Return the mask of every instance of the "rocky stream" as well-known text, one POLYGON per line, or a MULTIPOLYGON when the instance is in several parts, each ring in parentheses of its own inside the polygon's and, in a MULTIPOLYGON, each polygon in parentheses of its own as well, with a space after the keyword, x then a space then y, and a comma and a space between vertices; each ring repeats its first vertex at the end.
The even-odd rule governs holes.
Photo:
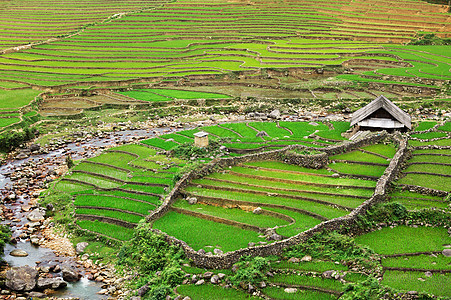
POLYGON ((70 139, 57 141, 44 148, 34 144, 24 149, 17 150, 10 159, 0 166, 0 222, 9 226, 12 232, 12 242, 5 247, 3 259, 9 264, 3 267, 0 277, 6 280, 7 289, 0 290, 0 299, 32 299, 48 297, 70 299, 95 299, 118 298, 125 293, 121 289, 124 278, 116 278, 112 267, 91 261, 89 254, 82 254, 87 243, 78 243, 75 248, 65 234, 59 231, 53 230, 54 224, 51 218, 46 217, 46 210, 53 210, 53 206, 41 207, 38 202, 40 192, 67 170, 65 158, 69 155, 75 160, 94 156, 104 149, 135 140, 152 137, 159 133, 168 132, 174 130, 169 128, 158 128, 142 130, 127 130, 116 132, 87 134, 70 139))

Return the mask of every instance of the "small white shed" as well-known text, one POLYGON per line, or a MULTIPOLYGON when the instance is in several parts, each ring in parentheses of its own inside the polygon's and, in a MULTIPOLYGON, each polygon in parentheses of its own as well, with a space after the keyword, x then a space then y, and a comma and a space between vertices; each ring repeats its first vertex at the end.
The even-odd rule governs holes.
POLYGON ((208 137, 208 133, 203 131, 201 131, 194 134, 194 145, 198 147, 208 147, 209 143, 208 137))

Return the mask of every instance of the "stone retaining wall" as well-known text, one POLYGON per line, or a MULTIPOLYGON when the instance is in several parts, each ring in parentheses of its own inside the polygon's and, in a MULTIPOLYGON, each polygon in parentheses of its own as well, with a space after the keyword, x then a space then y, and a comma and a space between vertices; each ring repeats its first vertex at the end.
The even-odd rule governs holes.
MULTIPOLYGON (((407 140, 394 136, 393 139, 395 143, 400 144, 398 150, 383 174, 378 180, 373 196, 351 212, 349 215, 330 220, 323 222, 312 228, 297 235, 281 241, 277 241, 267 245, 263 245, 245 248, 219 255, 206 254, 198 253, 186 243, 156 229, 151 231, 164 235, 167 241, 172 244, 179 245, 184 251, 186 256, 193 261, 196 266, 211 269, 222 269, 229 268, 240 259, 243 255, 258 256, 280 255, 285 248, 298 244, 308 239, 313 235, 321 232, 325 230, 337 230, 355 225, 359 215, 365 214, 367 210, 376 204, 385 201, 385 195, 389 184, 396 177, 405 158, 407 153, 407 140)), ((184 187, 194 178, 203 176, 222 168, 246 162, 260 160, 268 160, 280 158, 280 154, 285 152, 293 146, 282 149, 261 153, 246 155, 241 157, 217 159, 204 166, 198 173, 193 171, 185 175, 176 184, 174 188, 164 201, 162 205, 145 219, 150 222, 161 217, 170 209, 170 205, 175 201, 181 190, 184 187)), ((384 132, 378 135, 369 137, 358 141, 330 147, 322 150, 328 154, 335 154, 354 150, 364 145, 375 143, 387 137, 387 133, 384 132)))
POLYGON ((422 194, 430 195, 433 196, 444 197, 448 195, 448 193, 444 191, 438 190, 433 189, 419 186, 411 185, 400 184, 400 185, 402 188, 402 190, 406 190, 416 192, 422 194))

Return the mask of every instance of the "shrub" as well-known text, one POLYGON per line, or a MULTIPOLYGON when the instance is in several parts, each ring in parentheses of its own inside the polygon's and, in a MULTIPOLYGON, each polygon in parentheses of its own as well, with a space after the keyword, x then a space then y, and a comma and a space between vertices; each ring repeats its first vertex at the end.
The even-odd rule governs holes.
POLYGON ((203 148, 195 146, 192 144, 188 143, 184 143, 175 147, 171 150, 172 157, 176 157, 189 160, 192 157, 203 157, 208 154, 208 152, 207 148, 203 148))
POLYGON ((165 299, 166 295, 171 294, 171 289, 181 283, 184 275, 180 265, 184 255, 183 251, 179 248, 166 242, 163 235, 158 235, 150 230, 150 225, 146 223, 141 223, 136 229, 133 238, 129 241, 125 243, 118 253, 118 265, 134 269, 139 272, 139 278, 131 283, 131 287, 136 288, 146 285, 150 288, 145 299, 165 299))
MULTIPOLYGON (((74 209, 72 198, 70 194, 57 191, 53 191, 39 202, 44 206, 48 204, 52 204, 54 208, 54 211, 58 212, 54 217, 55 221, 62 224, 69 224, 75 220, 72 216, 74 209)), ((54 213, 48 210, 47 214, 51 215, 54 213)))
POLYGON ((451 38, 441 38, 432 33, 419 33, 407 44, 412 45, 451 45, 451 38))
POLYGON ((0 136, 0 151, 10 151, 16 147, 20 146, 23 143, 35 137, 36 133, 36 132, 35 128, 26 127, 21 131, 10 131, 6 132, 1 135, 0 136))
POLYGON ((408 215, 408 211, 406 207, 401 204, 397 202, 390 202, 386 203, 379 204, 369 209, 365 215, 359 215, 357 223, 361 229, 366 229, 371 228, 374 224, 383 222, 396 221, 404 218, 408 215))
POLYGON ((349 300, 353 299, 366 300, 374 300, 387 298, 386 294, 391 292, 390 288, 382 286, 377 279, 373 277, 369 277, 367 280, 356 283, 353 283, 346 286, 346 290, 340 299, 349 300))
POLYGON ((313 235, 311 238, 304 242, 286 249, 284 255, 287 257, 294 257, 301 258, 307 255, 311 256, 312 258, 325 259, 335 261, 347 261, 351 263, 356 263, 368 269, 374 269, 378 266, 378 262, 374 258, 374 252, 370 249, 368 247, 357 244, 353 238, 336 232, 323 232, 313 235))
POLYGON ((65 161, 66 159, 66 164, 69 169, 73 167, 74 167, 75 164, 74 163, 70 155, 67 155, 65 161))
MULTIPOLYGON (((8 227, 4 225, 0 225, 0 253, 3 253, 4 246, 8 243, 11 237, 11 235, 10 231, 8 227)), ((1 257, 0 259, 0 263, 2 261, 1 257)))
POLYGON ((262 281, 266 280, 266 274, 269 270, 270 264, 267 258, 258 257, 243 256, 237 264, 238 269, 235 275, 230 278, 230 281, 236 286, 251 284, 251 285, 255 285, 262 281))

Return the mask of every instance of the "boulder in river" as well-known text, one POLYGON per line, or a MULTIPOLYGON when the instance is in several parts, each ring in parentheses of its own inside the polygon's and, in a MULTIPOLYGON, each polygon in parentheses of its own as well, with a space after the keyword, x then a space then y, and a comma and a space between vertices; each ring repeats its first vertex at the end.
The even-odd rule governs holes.
POLYGON ((78 281, 80 277, 80 275, 77 271, 72 268, 68 266, 63 266, 62 268, 62 272, 63 278, 65 281, 72 282, 78 281))
POLYGON ((29 150, 32 152, 41 150, 40 149, 40 145, 38 144, 32 144, 29 148, 29 150))
POLYGON ((6 286, 10 289, 16 291, 30 291, 34 289, 36 285, 38 276, 38 271, 28 265, 20 267, 14 267, 6 272, 6 286))
POLYGON ((44 215, 37 209, 35 209, 27 215, 28 220, 30 220, 32 222, 38 222, 44 220, 44 215))
POLYGON ((28 256, 28 253, 25 251, 21 249, 15 249, 9 253, 11 254, 9 255, 16 257, 24 257, 28 256))
POLYGON ((79 254, 83 253, 85 249, 88 245, 88 243, 86 242, 80 242, 82 243, 78 243, 76 246, 76 253, 79 254))
POLYGON ((62 279, 64 278, 58 277, 54 278, 44 278, 38 279, 37 284, 37 288, 42 290, 47 289, 56 289, 63 288, 67 286, 67 282, 62 279))

